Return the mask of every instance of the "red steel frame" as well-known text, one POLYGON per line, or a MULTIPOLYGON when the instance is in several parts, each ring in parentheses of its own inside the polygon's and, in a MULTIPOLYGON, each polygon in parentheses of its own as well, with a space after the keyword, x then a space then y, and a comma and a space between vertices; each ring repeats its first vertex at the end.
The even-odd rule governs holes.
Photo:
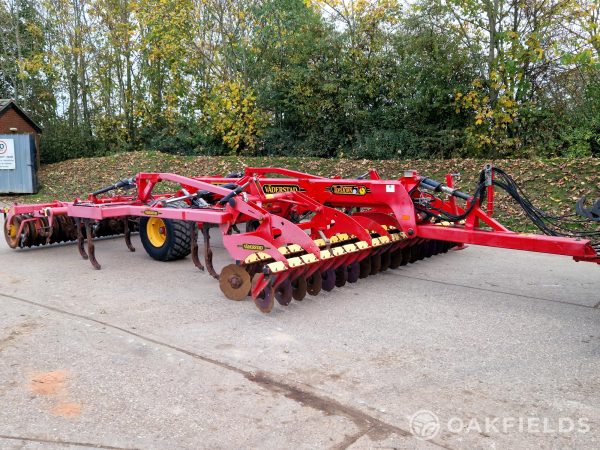
MULTIPOLYGON (((323 204, 347 208, 358 207, 373 208, 367 213, 362 214, 373 216, 377 212, 377 219, 381 220, 384 214, 392 219, 411 238, 433 239, 460 243, 571 256, 576 260, 600 263, 600 258, 591 246, 589 240, 514 232, 509 230, 492 217, 494 200, 494 193, 491 186, 488 190, 487 211, 476 205, 463 224, 433 224, 427 221, 419 221, 414 209, 413 198, 423 193, 416 189, 420 182, 420 178, 415 171, 410 171, 398 180, 381 180, 373 169, 369 173, 372 178, 367 180, 346 180, 318 177, 290 170, 271 168, 247 168, 240 182, 253 175, 261 175, 259 185, 295 185, 308 196, 323 204), (369 190, 365 195, 335 195, 330 190, 333 185, 364 186, 369 190), (283 175, 290 178, 264 178, 269 174, 283 175), (489 229, 481 228, 481 223, 485 224, 489 229), (413 197, 408 195, 413 190, 413 197)), ((462 213, 470 206, 468 202, 464 209, 457 206, 454 196, 443 202, 430 196, 434 201, 433 205, 452 213, 462 213)), ((198 179, 211 183, 224 183, 231 182, 231 178, 203 177, 198 179)), ((453 178, 450 174, 447 179, 448 187, 453 187, 453 178)), ((262 192, 253 185, 253 194, 259 196, 262 192)))
MULTIPOLYGON (((247 168, 240 178, 210 177, 191 178, 169 173, 139 173, 135 178, 137 196, 98 197, 91 195, 84 201, 78 199, 73 202, 56 202, 34 205, 15 205, 6 211, 9 224, 15 215, 26 215, 18 230, 20 236, 26 223, 35 222, 43 216, 51 228, 55 215, 67 215, 87 223, 112 218, 158 216, 162 218, 195 222, 200 229, 206 224, 219 226, 225 247, 234 259, 242 262, 259 250, 274 260, 283 263, 287 270, 274 274, 265 273, 251 292, 255 298, 268 283, 276 286, 287 278, 303 275, 351 264, 384 249, 373 246, 367 251, 356 251, 325 260, 321 260, 321 249, 314 243, 317 238, 329 238, 340 233, 349 234, 371 245, 375 236, 391 237, 387 229, 399 229, 404 237, 385 246, 387 252, 425 240, 435 240, 463 244, 472 244, 572 256, 575 260, 600 263, 600 258, 588 240, 511 232, 492 217, 494 201, 493 189, 489 186, 486 212, 477 204, 461 223, 434 223, 415 208, 414 201, 424 196, 436 207, 454 214, 463 214, 474 199, 467 201, 464 208, 459 207, 454 196, 443 201, 419 188, 422 178, 413 170, 396 180, 382 180, 376 171, 370 170, 366 179, 327 178, 279 168, 247 168), (214 204, 199 208, 165 208, 161 201, 206 190, 218 200, 233 192, 219 185, 233 182, 245 188, 242 193, 222 204, 214 204), (305 253, 314 255, 319 264, 309 264, 293 268, 278 248, 291 244, 298 244, 305 253), (154 188, 161 182, 177 183, 182 189, 174 193, 156 194, 154 188), (232 232, 236 224, 257 220, 259 226, 253 231, 236 234, 232 232), (310 211, 310 220, 293 223, 292 214, 300 216, 310 211)), ((449 174, 446 180, 448 187, 453 187, 453 177, 449 174)))

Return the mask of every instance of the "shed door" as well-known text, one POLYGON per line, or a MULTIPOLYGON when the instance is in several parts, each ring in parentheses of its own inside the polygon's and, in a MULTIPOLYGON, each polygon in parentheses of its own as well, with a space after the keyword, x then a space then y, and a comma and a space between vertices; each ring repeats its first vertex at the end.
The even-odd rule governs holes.
POLYGON ((0 137, 0 193, 33 193, 37 192, 37 182, 35 146, 34 135, 16 134, 2 134, 0 137), (14 161, 11 161, 10 153, 14 153, 14 161))

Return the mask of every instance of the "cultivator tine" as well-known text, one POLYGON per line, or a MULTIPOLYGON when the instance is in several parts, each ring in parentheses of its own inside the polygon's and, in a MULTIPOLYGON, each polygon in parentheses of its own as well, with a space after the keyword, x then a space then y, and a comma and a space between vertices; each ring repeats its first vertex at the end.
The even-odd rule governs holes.
POLYGON ((125 240, 126 245, 130 252, 135 252, 136 250, 131 241, 131 231, 128 216, 123 219, 124 232, 125 240))
POLYGON ((80 254, 83 259, 88 260, 89 258, 87 253, 86 252, 84 244, 84 238, 82 226, 81 221, 81 219, 77 218, 75 218, 76 229, 77 235, 77 247, 80 254))
POLYGON ((84 219, 86 233, 87 245, 87 253, 90 261, 92 265, 96 270, 100 270, 101 266, 98 262, 95 256, 95 248, 93 240, 93 230, 92 221, 88 219, 84 219))
POLYGON ((212 260, 213 256, 212 250, 210 246, 210 228, 209 224, 203 224, 202 232, 204 239, 204 245, 205 265, 207 270, 210 275, 216 279, 219 279, 219 274, 215 271, 212 260))
POLYGON ((198 228, 197 224, 193 224, 191 228, 191 253, 192 259, 194 264, 199 270, 204 271, 205 269, 200 260, 199 257, 198 234, 198 228))

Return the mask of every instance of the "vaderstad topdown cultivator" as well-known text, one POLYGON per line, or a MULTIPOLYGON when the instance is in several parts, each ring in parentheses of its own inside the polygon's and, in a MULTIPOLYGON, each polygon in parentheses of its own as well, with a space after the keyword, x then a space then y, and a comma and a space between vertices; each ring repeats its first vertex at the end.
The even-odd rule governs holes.
POLYGON ((5 235, 10 248, 29 247, 65 241, 76 241, 81 256, 100 269, 94 250, 94 237, 124 234, 128 249, 134 251, 130 238, 131 232, 138 230, 145 250, 154 259, 164 261, 179 259, 191 254, 194 264, 217 278, 226 297, 237 301, 251 295, 260 311, 269 312, 276 301, 286 306, 294 299, 300 301, 308 294, 315 295, 385 270, 402 266, 465 244, 474 244, 571 256, 578 261, 600 262, 600 199, 589 209, 584 207, 585 197, 577 203, 577 215, 559 217, 550 215, 534 207, 511 177, 500 169, 487 165, 482 171, 473 195, 454 189, 454 176, 449 174, 443 184, 408 170, 398 180, 382 180, 374 169, 356 179, 327 178, 278 168, 246 168, 244 172, 223 177, 186 177, 168 173, 142 173, 90 194, 86 200, 29 205, 15 205, 5 210, 5 235), (545 235, 525 234, 510 231, 493 218, 495 188, 506 191, 545 235), (225 247, 235 261, 217 273, 213 267, 209 230, 218 226, 225 247), (160 193, 155 187, 162 182, 178 185, 176 192, 160 193), (203 234, 205 263, 200 262, 197 243, 199 229, 203 234), (102 195, 120 188, 137 190, 135 195, 102 195), (237 227, 245 223, 245 232, 237 227))

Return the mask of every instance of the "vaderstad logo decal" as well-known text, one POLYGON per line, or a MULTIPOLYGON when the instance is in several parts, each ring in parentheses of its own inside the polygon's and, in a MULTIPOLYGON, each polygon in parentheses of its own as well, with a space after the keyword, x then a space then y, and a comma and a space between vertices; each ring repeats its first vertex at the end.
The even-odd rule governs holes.
POLYGON ((291 192, 300 191, 299 185, 285 184, 266 184, 262 187, 264 194, 273 194, 287 192, 291 192))
POLYGON ((144 210, 143 213, 144 214, 148 216, 156 216, 162 214, 158 211, 154 210, 147 209, 149 210, 144 210))
POLYGON ((239 246, 245 250, 252 251, 262 251, 266 249, 268 247, 264 247, 266 246, 259 244, 245 243, 239 246))
POLYGON ((329 190, 334 194, 339 195, 356 195, 361 196, 365 195, 371 191, 366 186, 360 185, 332 185, 329 190))

